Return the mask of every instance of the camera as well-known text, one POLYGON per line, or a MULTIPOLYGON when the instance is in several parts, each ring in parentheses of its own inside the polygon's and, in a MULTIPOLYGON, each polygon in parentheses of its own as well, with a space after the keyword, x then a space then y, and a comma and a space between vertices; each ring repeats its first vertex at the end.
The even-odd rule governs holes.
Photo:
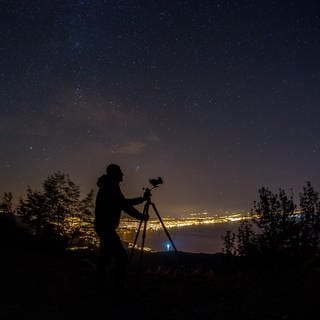
POLYGON ((150 184, 154 187, 152 188, 155 188, 159 186, 161 184, 163 184, 163 179, 160 177, 157 178, 149 179, 150 184))
POLYGON ((163 179, 160 177, 157 178, 149 179, 149 181, 152 186, 152 188, 151 189, 147 188, 142 188, 145 190, 144 193, 143 197, 148 200, 150 201, 151 197, 151 190, 157 187, 161 184, 163 183, 163 179))

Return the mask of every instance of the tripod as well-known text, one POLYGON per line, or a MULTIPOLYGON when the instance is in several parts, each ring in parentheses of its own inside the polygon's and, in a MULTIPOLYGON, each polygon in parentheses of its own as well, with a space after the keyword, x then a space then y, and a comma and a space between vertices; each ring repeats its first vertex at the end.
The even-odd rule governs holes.
MULTIPOLYGON (((144 207, 143 214, 144 215, 149 216, 149 211, 150 207, 152 207, 158 218, 171 244, 176 254, 178 252, 174 243, 157 209, 155 205, 151 200, 151 190, 147 188, 146 190, 145 188, 145 196, 147 200, 144 207)), ((143 254, 146 235, 147 227, 147 220, 140 220, 139 226, 136 235, 133 245, 132 249, 131 250, 129 259, 131 260, 138 238, 143 224, 142 241, 140 251, 139 261, 138 265, 140 271, 141 267, 143 254)))

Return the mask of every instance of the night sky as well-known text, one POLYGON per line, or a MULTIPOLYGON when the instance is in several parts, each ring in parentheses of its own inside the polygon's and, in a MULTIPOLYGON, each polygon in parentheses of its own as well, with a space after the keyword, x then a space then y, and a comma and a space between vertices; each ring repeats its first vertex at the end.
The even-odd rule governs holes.
POLYGON ((319 0, 309 1, 263 0, 216 1, 212 0, 184 1, 130 1, 94 0, 90 1, 0 0, 0 7, 0 192, 12 191, 15 199, 25 194, 28 184, 35 190, 41 190, 41 184, 47 176, 58 170, 68 174, 84 193, 92 188, 96 190, 96 181, 109 163, 119 163, 125 175, 121 187, 127 198, 141 195, 150 178, 162 177, 165 183, 153 193, 153 199, 162 216, 181 216, 189 213, 206 211, 213 214, 250 209, 259 187, 265 186, 276 192, 279 187, 299 193, 308 179, 320 192, 320 138, 320 4, 319 0))

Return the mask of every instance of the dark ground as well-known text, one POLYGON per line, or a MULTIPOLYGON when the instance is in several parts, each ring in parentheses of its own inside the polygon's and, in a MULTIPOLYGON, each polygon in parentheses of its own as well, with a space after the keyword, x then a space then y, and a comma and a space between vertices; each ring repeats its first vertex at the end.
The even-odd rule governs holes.
POLYGON ((128 282, 128 293, 117 300, 108 293, 99 291, 96 283, 94 263, 96 256, 96 251, 72 251, 62 252, 50 250, 44 246, 34 245, 22 234, 2 225, 0 229, 2 245, 1 262, 1 286, 0 319, 12 319, 13 317, 53 319, 61 319, 69 317, 78 318, 128 319, 129 317, 140 319, 243 319, 314 319, 319 312, 320 266, 319 259, 315 258, 307 261, 250 261, 238 257, 230 259, 222 254, 199 254, 179 253, 178 264, 174 252, 152 253, 144 254, 141 278, 136 275, 136 264, 131 264, 128 282))

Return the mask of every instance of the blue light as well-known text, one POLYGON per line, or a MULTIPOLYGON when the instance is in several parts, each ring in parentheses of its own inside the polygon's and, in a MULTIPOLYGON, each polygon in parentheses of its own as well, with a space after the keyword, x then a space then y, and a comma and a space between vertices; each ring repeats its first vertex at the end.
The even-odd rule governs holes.
POLYGON ((171 245, 170 243, 166 243, 167 252, 168 251, 170 251, 171 245))

